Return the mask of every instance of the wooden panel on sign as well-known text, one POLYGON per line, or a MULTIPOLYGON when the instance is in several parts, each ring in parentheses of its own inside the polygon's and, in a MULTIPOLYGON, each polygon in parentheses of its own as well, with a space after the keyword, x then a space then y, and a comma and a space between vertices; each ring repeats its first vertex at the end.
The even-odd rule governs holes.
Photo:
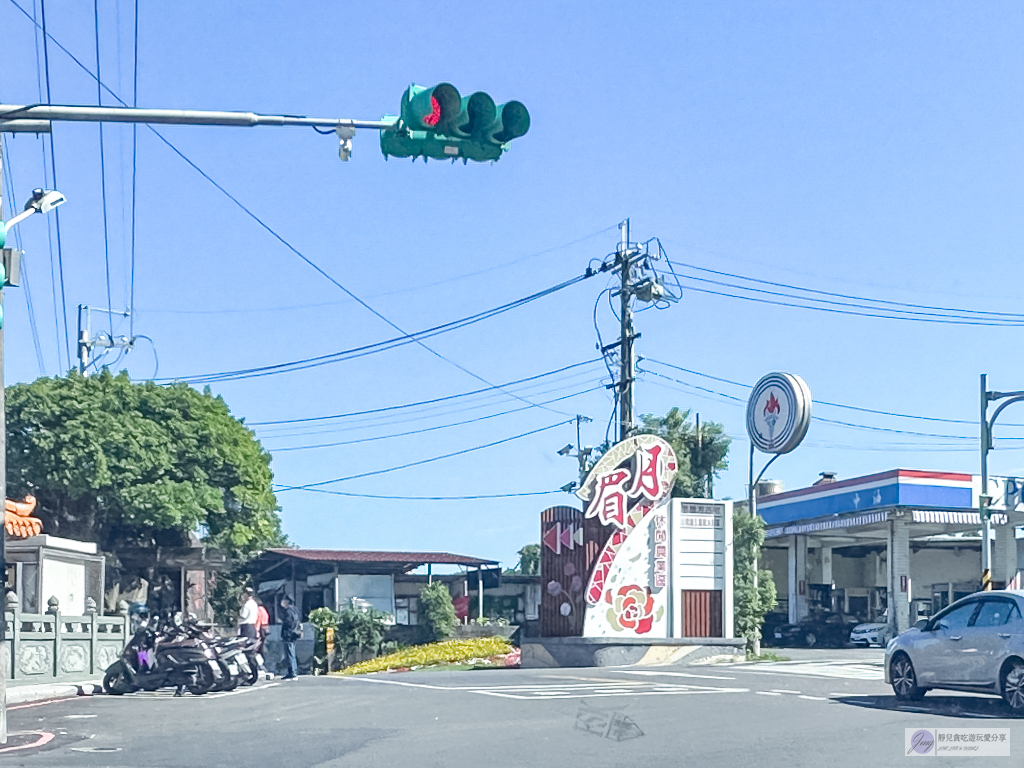
POLYGON ((722 590, 682 590, 681 599, 683 614, 683 637, 723 637, 722 596, 722 590))
POLYGON ((566 506, 548 508, 541 515, 541 564, 542 586, 540 611, 541 635, 545 637, 578 636, 582 634, 586 606, 585 591, 592 567, 610 532, 597 518, 585 519, 581 510, 566 506))

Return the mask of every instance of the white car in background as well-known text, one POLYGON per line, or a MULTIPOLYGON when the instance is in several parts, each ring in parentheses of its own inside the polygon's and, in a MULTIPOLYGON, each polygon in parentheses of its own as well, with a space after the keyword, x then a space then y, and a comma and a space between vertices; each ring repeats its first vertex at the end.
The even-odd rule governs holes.
POLYGON ((888 622, 888 609, 885 610, 877 622, 859 624, 853 628, 849 640, 851 644, 861 647, 868 647, 872 645, 885 647, 894 634, 888 622))

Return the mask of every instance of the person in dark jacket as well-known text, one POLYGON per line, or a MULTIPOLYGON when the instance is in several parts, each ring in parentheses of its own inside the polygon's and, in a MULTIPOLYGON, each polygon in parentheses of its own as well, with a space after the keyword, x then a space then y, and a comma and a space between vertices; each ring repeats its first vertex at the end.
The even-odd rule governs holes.
POLYGON ((285 654, 285 660, 287 664, 288 670, 283 680, 293 680, 297 678, 296 641, 302 637, 302 628, 299 615, 287 593, 280 598, 281 612, 280 618, 281 628, 281 637, 284 644, 285 654))

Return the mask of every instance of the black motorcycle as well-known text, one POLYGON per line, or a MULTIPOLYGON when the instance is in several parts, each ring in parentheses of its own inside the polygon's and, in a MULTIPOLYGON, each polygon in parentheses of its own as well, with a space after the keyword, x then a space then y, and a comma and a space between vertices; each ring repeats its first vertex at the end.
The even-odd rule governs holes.
POLYGON ((182 629, 167 622, 152 619, 139 627, 123 651, 120 659, 106 670, 103 680, 103 690, 109 694, 119 695, 140 690, 152 691, 166 687, 175 687, 177 697, 187 690, 194 695, 202 695, 213 689, 223 679, 223 671, 214 651, 182 629))

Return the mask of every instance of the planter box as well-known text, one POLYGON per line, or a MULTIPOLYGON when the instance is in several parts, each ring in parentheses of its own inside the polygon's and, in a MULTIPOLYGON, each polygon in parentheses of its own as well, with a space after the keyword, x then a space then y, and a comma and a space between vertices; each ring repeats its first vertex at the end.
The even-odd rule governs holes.
POLYGON ((454 635, 455 638, 469 638, 500 637, 509 640, 519 627, 515 625, 505 626, 481 626, 469 624, 471 625, 457 625, 454 635))

